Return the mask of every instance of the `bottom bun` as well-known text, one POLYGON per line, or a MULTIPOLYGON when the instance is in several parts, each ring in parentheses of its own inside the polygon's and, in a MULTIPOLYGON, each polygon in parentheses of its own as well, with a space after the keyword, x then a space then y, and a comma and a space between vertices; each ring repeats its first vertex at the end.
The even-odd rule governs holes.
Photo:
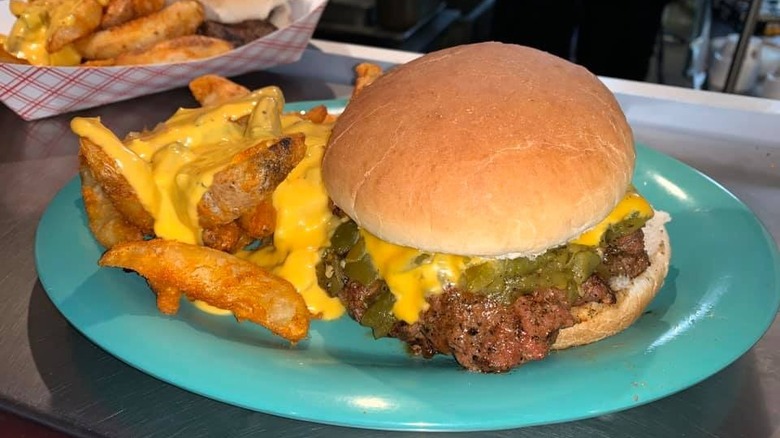
POLYGON ((668 234, 664 226, 669 220, 669 215, 664 212, 657 212, 643 229, 645 237, 645 247, 650 259, 650 266, 639 276, 632 280, 618 278, 609 285, 616 291, 617 303, 609 305, 593 303, 573 308, 572 313, 577 323, 573 326, 560 331, 551 349, 557 350, 591 343, 613 335, 627 328, 638 319, 661 288, 668 271, 671 254, 671 249, 668 234))

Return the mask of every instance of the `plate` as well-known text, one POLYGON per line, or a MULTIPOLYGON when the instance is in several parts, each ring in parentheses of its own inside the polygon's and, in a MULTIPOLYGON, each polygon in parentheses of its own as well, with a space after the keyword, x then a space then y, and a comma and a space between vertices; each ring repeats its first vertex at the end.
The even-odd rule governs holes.
MULTIPOLYGON (((620 334, 595 344, 555 353, 543 361, 528 364, 504 375, 484 375, 462 371, 451 358, 441 357, 428 361, 408 356, 397 340, 372 340, 370 332, 346 318, 331 322, 313 322, 309 339, 293 347, 267 333, 263 328, 227 317, 205 314, 186 303, 174 318, 157 312, 154 298, 142 278, 116 269, 98 269, 96 263, 102 251, 88 230, 77 178, 65 186, 49 205, 39 224, 36 239, 36 259, 39 276, 51 300, 76 329, 112 355, 155 377, 198 394, 238 406, 286 417, 345 426, 402 430, 489 430, 567 421, 597 416, 647 403, 689 387, 727 366, 748 350, 770 326, 780 302, 780 261, 774 241, 751 211, 733 195, 707 177, 676 160, 640 145, 634 183, 656 208, 668 211, 673 219, 668 225, 673 254, 667 282, 639 321, 620 334)), ((308 108, 308 103, 290 108, 308 108)))

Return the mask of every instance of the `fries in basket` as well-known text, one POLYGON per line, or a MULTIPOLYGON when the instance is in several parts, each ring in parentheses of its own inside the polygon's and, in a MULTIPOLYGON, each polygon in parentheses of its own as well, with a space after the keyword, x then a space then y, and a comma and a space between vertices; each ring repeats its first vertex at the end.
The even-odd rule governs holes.
MULTIPOLYGON (((162 0, 10 0, 10 9, 16 20, 7 36, 0 35, 0 62, 21 63, 44 66, 87 66, 91 67, 182 62, 216 56, 278 29, 270 20, 277 10, 259 10, 268 19, 255 19, 226 24, 214 20, 212 0, 179 0, 166 2, 162 0)), ((230 17, 241 16, 256 17, 258 13, 250 8, 244 8, 249 10, 231 11, 230 17)), ((285 1, 280 0, 277 8, 288 8, 285 1)))

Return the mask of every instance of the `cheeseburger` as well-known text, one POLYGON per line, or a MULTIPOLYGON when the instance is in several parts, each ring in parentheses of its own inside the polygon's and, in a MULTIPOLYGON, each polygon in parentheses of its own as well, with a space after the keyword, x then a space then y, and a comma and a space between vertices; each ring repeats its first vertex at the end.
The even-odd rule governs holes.
POLYGON ((660 288, 669 267, 670 247, 664 224, 669 216, 655 211, 631 184, 635 161, 632 132, 614 96, 596 77, 583 68, 533 48, 485 42, 438 51, 391 70, 353 98, 335 124, 322 164, 323 181, 343 221, 334 233, 320 265, 320 284, 331 294, 340 298, 352 318, 373 330, 374 337, 392 336, 406 343, 414 354, 428 358, 436 354, 451 354, 464 367, 472 371, 501 372, 548 355, 551 350, 591 343, 619 332, 635 322, 660 288))

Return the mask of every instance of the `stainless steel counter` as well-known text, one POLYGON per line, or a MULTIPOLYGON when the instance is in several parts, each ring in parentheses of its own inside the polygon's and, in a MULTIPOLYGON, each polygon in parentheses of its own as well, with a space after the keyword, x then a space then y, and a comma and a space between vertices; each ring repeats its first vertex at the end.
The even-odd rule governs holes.
MULTIPOLYGON (((76 175, 77 142, 67 125, 75 113, 35 122, 24 122, 5 108, 0 108, 0 293, 0 407, 74 435, 122 437, 267 436, 421 436, 425 433, 370 432, 296 421, 248 411, 201 397, 154 379, 102 351, 75 331, 53 307, 36 276, 33 245, 36 224, 48 202, 66 182, 76 175)), ((780 105, 764 100, 711 94, 622 81, 605 80, 617 95, 632 124, 638 141, 676 157, 709 175, 747 203, 768 228, 776 242, 780 242, 780 105)), ((477 435, 497 437, 673 436, 700 437, 780 437, 780 325, 776 321, 760 342, 734 364, 694 387, 651 404, 589 420, 508 431, 485 432, 477 435)), ((317 42, 318 49, 308 50, 300 63, 237 78, 250 88, 271 84, 280 85, 290 101, 348 96, 351 67, 358 57, 394 63, 408 59, 408 54, 317 42)), ((77 113, 83 115, 98 116, 121 133, 152 126, 181 106, 195 105, 188 92, 182 89, 77 113)))

